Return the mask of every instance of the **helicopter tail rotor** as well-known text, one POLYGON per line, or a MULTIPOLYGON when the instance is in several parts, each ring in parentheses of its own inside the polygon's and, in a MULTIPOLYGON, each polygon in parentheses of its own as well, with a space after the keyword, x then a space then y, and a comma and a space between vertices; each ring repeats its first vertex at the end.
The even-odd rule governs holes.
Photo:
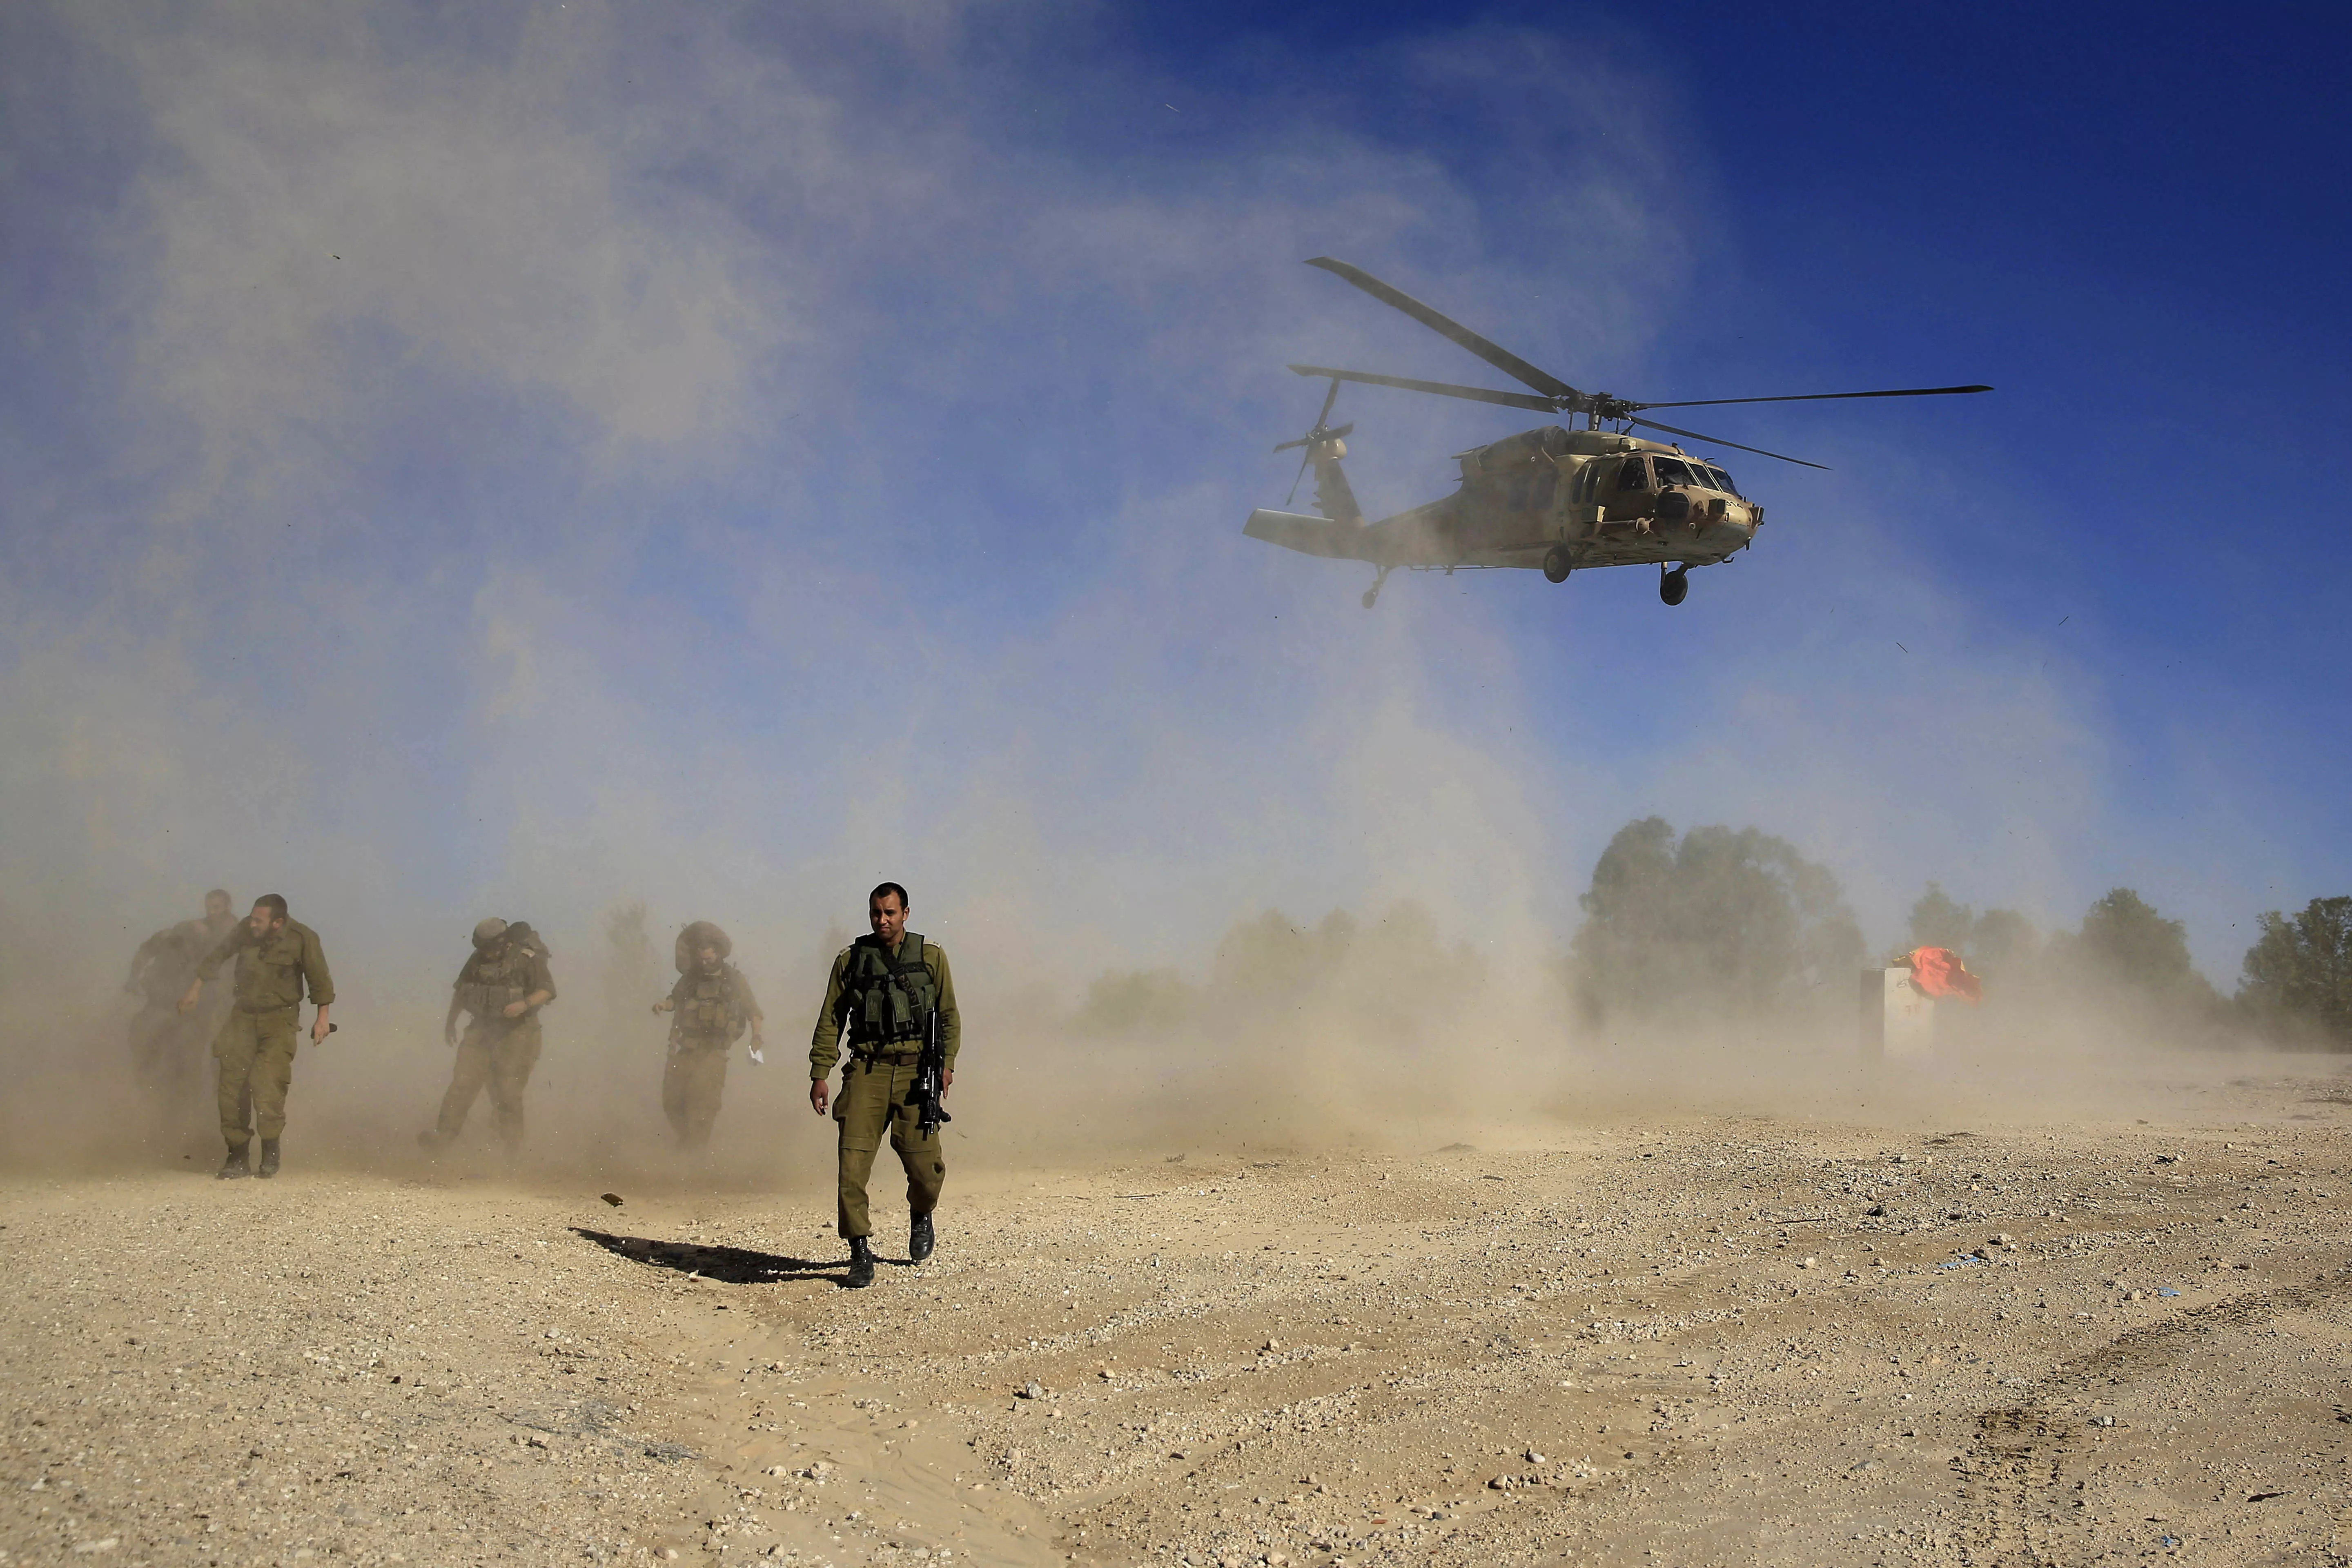
POLYGON ((1326 421, 1335 404, 1341 382, 1335 375, 1313 426, 1305 436, 1276 446, 1273 450, 1277 453, 1295 448, 1303 448, 1300 466, 1286 500, 1286 506, 1290 504, 1310 462, 1314 459, 1318 448, 1328 442, 1338 442, 1353 430, 1352 422, 1337 427, 1328 427, 1326 421))

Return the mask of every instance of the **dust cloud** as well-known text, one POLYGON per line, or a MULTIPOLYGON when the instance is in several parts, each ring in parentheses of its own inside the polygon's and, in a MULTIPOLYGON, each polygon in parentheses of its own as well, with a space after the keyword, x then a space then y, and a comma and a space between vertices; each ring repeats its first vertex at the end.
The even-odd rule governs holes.
MULTIPOLYGON (((1587 384, 1645 388, 1703 279, 1727 276, 1703 152, 1677 141, 1677 92, 1588 17, 1573 37, 1490 25, 1318 58, 1312 80, 1182 94, 1131 57, 1110 13, 1016 6, 331 8, 267 3, 0 11, 0 197, 17 323, 0 417, 0 1389, 12 1411, 0 1556, 445 1561, 1078 1563, 1853 1563, 1935 1545, 2001 1561, 2129 1520, 2273 1554, 2314 1539, 2288 1496, 2343 1432, 2307 1376, 2344 1337, 2341 1132, 2352 1083, 2247 1049, 2213 986, 2246 940, 2213 890, 2255 835, 2145 852, 2118 815, 2120 750, 2086 661, 1956 595, 1892 531, 1973 539, 2000 499, 1866 443, 1753 438, 1838 461, 1668 622, 1640 574, 1423 575, 1359 610, 1360 581, 1242 539, 1316 404, 1292 360, 1462 376, 1440 342, 1297 262, 1356 258, 1587 384), (804 1052, 830 963, 886 879, 952 960, 963 1019, 938 1254, 917 1267, 887 1155, 875 1171, 877 1279, 849 1296, 833 1222, 834 1129, 810 1109, 804 1052), (214 888, 284 895, 331 961, 338 1033, 296 1058, 280 1177, 215 1184, 221 1142, 201 1040, 162 1098, 131 1072, 131 954, 214 888), (558 984, 512 1163, 478 1102, 454 1146, 420 1147, 451 1070, 443 1016, 477 921, 530 921, 558 984), (679 1153, 659 1104, 675 932, 719 923, 762 1007, 763 1065, 736 1047, 712 1145, 679 1153), (1963 947, 1990 988, 1917 1058, 1861 1049, 1855 976, 1926 941, 1963 947), (1417 115, 1485 152, 1458 168, 1416 149, 1417 115), (1932 703, 1885 647, 1937 646, 1932 703), (1334 100, 1393 106, 1355 132, 1334 100)), ((1347 400, 1358 494, 1383 512, 1443 492, 1451 454, 1505 433, 1485 411, 1381 399, 1347 400)))
MULTIPOLYGON (((1290 274, 1318 251, 1416 258, 1478 321, 1548 298, 1520 347, 1601 374, 1639 363, 1698 263, 1704 183, 1658 177, 1687 154, 1617 66, 1488 27, 1353 59, 1349 69, 1454 103, 1494 131, 1495 166, 1463 174, 1318 122, 1310 95, 1143 178, 1005 132, 1021 88, 974 63, 1089 47, 1042 24, 962 9, 924 21, 819 6, 790 28, 729 13, 660 26, 623 8, 581 4, 448 36, 423 18, 279 6, 45 13, 38 40, 64 86, 9 78, 64 128, 29 148, 27 168, 109 192, 38 235, 82 289, 36 366, 61 388, 11 509, 0 841, 0 1138, 16 1168, 202 1163, 215 1152, 202 1102, 142 1125, 122 1047, 128 954, 210 886, 285 893, 331 957, 340 1033, 297 1064, 289 1159, 410 1169, 447 1068, 441 1010, 477 918, 528 918, 550 940, 561 993, 530 1099, 528 1173, 822 1186, 830 1140, 805 1106, 801 1055, 828 960, 883 877, 914 889, 914 924, 953 953, 971 1031, 954 1136, 983 1158, 1042 1159, 1079 1148, 1450 1142, 1611 1107, 1731 1104, 1918 1110, 1921 1098, 1858 1066, 1842 1004, 1791 1019, 1727 1002, 1663 1032, 1585 1016, 1564 972, 1590 867, 1616 826, 1650 810, 1786 834, 1847 877, 1876 932, 1923 873, 1963 858, 2045 910, 2074 886, 2045 849, 2096 815, 2096 722, 2042 679, 2042 650, 1986 647, 1948 711, 2006 741, 1980 767, 1947 736, 1866 730, 1829 717, 1880 700, 1883 676, 1809 664, 1678 682, 1731 720, 1706 741, 1628 747, 1621 684, 1558 685, 1549 635, 1446 584, 1360 615, 1351 583, 1246 545, 1233 524, 1281 475, 1243 465, 1307 412, 1286 358, 1427 355, 1412 331, 1290 274), (723 924, 766 1009, 767 1065, 736 1061, 711 1162, 682 1172, 658 1117, 660 953, 688 919, 723 924), (1541 79, 1565 120, 1543 136, 1498 117, 1496 73, 1541 79), (1516 215, 1512 237, 1461 248, 1492 203, 1516 215)), ((1431 458, 1494 432, 1465 409, 1368 407, 1358 484, 1367 496, 1429 491, 1431 458)), ((1621 668, 1625 625, 1596 589, 1598 629, 1560 632, 1575 668, 1621 668)), ((2003 1104, 2040 1104, 2053 1054, 2004 1043, 2003 1104)), ((1855 595, 1969 618, 1890 564, 1855 595)), ((1142 83, 1096 59, 1086 92, 1113 100, 1142 83)), ((463 1167, 490 1176, 478 1106, 463 1167)))

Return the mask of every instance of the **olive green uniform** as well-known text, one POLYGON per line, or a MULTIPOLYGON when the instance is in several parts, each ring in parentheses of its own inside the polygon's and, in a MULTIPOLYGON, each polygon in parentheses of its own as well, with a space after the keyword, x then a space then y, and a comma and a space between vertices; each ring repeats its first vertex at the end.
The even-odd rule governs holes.
POLYGON ((204 958, 226 933, 227 925, 212 926, 201 920, 188 920, 157 932, 142 944, 132 959, 127 990, 142 996, 143 1005, 128 1029, 134 1074, 161 1107, 175 1106, 193 1090, 198 1058, 204 1047, 220 1026, 228 1001, 215 992, 203 994, 194 1012, 182 1015, 177 1006, 204 958))
POLYGON ((248 922, 242 921, 197 965, 198 977, 209 981, 233 954, 236 958, 233 1004, 212 1045, 218 1064, 217 1098, 223 1137, 233 1151, 244 1150, 254 1131, 266 1141, 281 1136, 297 1041, 299 1005, 306 989, 313 1005, 325 1008, 334 1001, 333 985, 317 933, 306 926, 289 919, 276 933, 257 939, 248 922), (248 1089, 257 1124, 247 1128, 244 1110, 248 1089))
POLYGON ((949 963, 942 949, 908 931, 895 949, 885 949, 877 936, 861 937, 835 960, 811 1047, 811 1081, 824 1080, 839 1058, 837 1044, 846 1025, 852 1059, 832 1109, 838 1131, 837 1233, 847 1240, 871 1235, 866 1186, 885 1127, 907 1175, 910 1213, 918 1217, 933 1212, 945 1182, 943 1151, 938 1131, 923 1133, 914 1096, 925 1010, 938 1008, 946 1066, 951 1070, 959 1049, 961 1027, 949 963))
POLYGON ((443 1142, 457 1137, 478 1097, 488 1087, 497 1134, 510 1153, 520 1148, 524 1133, 523 1097, 543 1042, 538 1005, 511 1019, 503 1013, 506 1006, 543 992, 551 1001, 556 993, 546 952, 533 936, 506 941, 497 958, 478 950, 468 957, 452 988, 457 1006, 469 1015, 436 1121, 436 1137, 443 1142))
POLYGON ((662 1087, 663 1109, 682 1147, 694 1150, 707 1143, 720 1108, 731 1046, 761 1015, 746 978, 733 965, 722 963, 715 973, 705 974, 698 964, 680 976, 670 994, 672 1021, 662 1087))

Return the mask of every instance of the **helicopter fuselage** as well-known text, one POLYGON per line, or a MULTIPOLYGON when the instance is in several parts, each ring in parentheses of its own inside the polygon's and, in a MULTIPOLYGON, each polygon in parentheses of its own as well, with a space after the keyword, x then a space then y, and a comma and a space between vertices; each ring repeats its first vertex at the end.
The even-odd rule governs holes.
POLYGON ((1363 520, 1339 466, 1346 447, 1337 439, 1318 443, 1309 453, 1317 469, 1318 516, 1259 510, 1244 530, 1249 536, 1311 554, 1367 562, 1381 569, 1541 568, 1557 581, 1572 570, 1633 564, 1692 566, 1720 563, 1752 542, 1763 509, 1740 495, 1721 468, 1675 447, 1613 432, 1547 426, 1457 454, 1463 479, 1455 493, 1372 522, 1363 520))
POLYGON ((1318 516, 1259 510, 1245 526, 1247 535, 1306 553, 1370 562, 1379 573, 1362 602, 1370 609, 1390 571, 1535 566, 1558 584, 1580 568, 1646 563, 1660 565, 1659 597, 1670 606, 1684 602, 1690 566, 1719 563, 1751 543, 1763 510, 1741 496, 1720 467, 1670 446, 1617 432, 1638 427, 1817 468, 1820 463, 1660 422, 1649 416, 1659 409, 1980 394, 1993 389, 1980 384, 1646 402, 1579 388, 1360 268, 1328 256, 1307 261, 1436 332, 1529 389, 1517 392, 1304 363, 1290 364, 1292 373, 1331 384, 1311 429, 1274 450, 1304 447, 1318 471, 1318 516), (1360 384, 1586 419, 1583 431, 1549 425, 1460 454, 1462 486, 1453 496, 1367 524, 1339 468, 1348 426, 1327 425, 1342 384, 1360 384))

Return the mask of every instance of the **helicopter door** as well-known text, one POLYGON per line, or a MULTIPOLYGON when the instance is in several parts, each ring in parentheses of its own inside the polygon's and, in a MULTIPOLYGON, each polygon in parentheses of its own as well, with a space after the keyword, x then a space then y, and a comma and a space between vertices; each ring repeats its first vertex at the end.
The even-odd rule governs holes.
POLYGON ((1569 510, 1565 521, 1580 531, 1590 529, 1597 520, 1600 486, 1607 465, 1596 459, 1588 459, 1579 466, 1568 487, 1569 510))
POLYGON ((1649 495, 1649 459, 1638 455, 1618 459, 1617 471, 1597 483, 1601 504, 1607 510, 1601 512, 1601 528, 1633 527, 1633 521, 1648 516, 1654 502, 1649 495))
POLYGON ((1524 474, 1515 477, 1511 493, 1515 541, 1520 542, 1543 536, 1549 530, 1551 510, 1559 487, 1559 470, 1547 459, 1538 458, 1524 474))

